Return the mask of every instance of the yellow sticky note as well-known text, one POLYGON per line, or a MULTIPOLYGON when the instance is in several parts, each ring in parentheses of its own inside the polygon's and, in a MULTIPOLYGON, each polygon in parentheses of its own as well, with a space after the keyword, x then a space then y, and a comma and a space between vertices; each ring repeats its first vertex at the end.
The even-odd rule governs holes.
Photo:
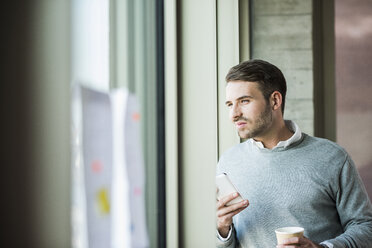
POLYGON ((99 212, 104 215, 109 214, 110 212, 110 204, 108 194, 108 190, 105 188, 101 188, 101 189, 97 191, 96 195, 96 199, 98 207, 99 212))

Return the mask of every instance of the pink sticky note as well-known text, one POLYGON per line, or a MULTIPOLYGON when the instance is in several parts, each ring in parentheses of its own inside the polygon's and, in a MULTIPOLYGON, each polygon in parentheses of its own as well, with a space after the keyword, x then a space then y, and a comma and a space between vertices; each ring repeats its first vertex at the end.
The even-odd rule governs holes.
POLYGON ((136 112, 132 114, 132 119, 135 121, 139 121, 140 119, 140 114, 137 112, 136 112))
POLYGON ((96 173, 100 173, 102 171, 103 167, 102 163, 100 163, 102 162, 98 160, 94 160, 91 165, 91 167, 92 171, 96 173))
POLYGON ((135 188, 134 189, 134 195, 139 196, 137 195, 141 195, 142 191, 141 188, 137 187, 135 188))

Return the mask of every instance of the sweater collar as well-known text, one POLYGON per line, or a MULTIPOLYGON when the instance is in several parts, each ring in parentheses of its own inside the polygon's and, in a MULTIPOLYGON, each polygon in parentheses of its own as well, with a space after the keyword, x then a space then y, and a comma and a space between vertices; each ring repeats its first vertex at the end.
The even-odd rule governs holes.
MULTIPOLYGON (((290 130, 291 131, 295 133, 287 140, 283 141, 279 141, 277 145, 271 149, 279 148, 280 147, 285 148, 294 143, 300 140, 302 136, 302 133, 298 125, 293 121, 289 120, 285 120, 286 127, 287 126, 290 130)), ((261 149, 266 149, 262 143, 262 142, 254 140, 255 139, 251 138, 247 140, 252 143, 254 145, 261 149)))

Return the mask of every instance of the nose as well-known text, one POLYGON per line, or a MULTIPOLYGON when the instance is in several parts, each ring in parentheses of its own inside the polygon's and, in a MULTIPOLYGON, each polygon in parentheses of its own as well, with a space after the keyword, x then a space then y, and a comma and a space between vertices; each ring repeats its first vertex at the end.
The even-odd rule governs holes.
POLYGON ((241 111, 239 105, 236 105, 234 104, 231 109, 230 112, 230 119, 231 117, 232 121, 236 121, 237 120, 242 116, 242 112, 241 111))

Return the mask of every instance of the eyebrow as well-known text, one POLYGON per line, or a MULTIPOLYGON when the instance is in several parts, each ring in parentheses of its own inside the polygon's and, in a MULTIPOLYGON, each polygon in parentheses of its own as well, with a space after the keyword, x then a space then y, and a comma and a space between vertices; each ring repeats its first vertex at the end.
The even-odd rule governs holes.
MULTIPOLYGON (((249 98, 253 99, 253 97, 248 95, 244 95, 236 99, 236 101, 243 100, 241 99, 249 98)), ((225 105, 231 102, 232 101, 227 101, 226 100, 225 105)))

